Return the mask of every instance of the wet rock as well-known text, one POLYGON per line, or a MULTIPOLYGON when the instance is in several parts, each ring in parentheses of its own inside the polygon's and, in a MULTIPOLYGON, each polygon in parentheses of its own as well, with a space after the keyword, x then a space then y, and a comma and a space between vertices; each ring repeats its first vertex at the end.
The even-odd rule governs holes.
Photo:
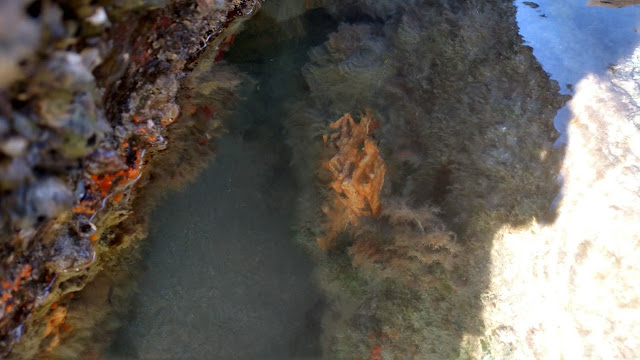
POLYGON ((4 88, 20 76, 21 71, 18 64, 20 60, 32 53, 39 39, 39 29, 37 23, 29 18, 24 11, 25 2, 21 1, 2 1, 0 4, 0 88, 4 88))
POLYGON ((90 156, 88 157, 86 167, 88 172, 92 174, 97 175, 108 173, 115 173, 119 171, 126 170, 127 166, 113 149, 99 148, 92 152, 90 156))
POLYGON ((1 116, 0 117, 0 135, 5 135, 10 129, 9 123, 5 117, 1 116))
POLYGON ((16 157, 20 156, 24 154, 26 150, 28 145, 28 141, 21 137, 14 136, 9 138, 5 140, 0 141, 0 151, 7 155, 11 157, 16 157))
POLYGON ((34 81, 30 84, 32 92, 47 95, 46 91, 53 90, 65 90, 69 92, 86 90, 86 89, 94 87, 94 78, 90 71, 84 65, 82 56, 78 53, 58 51, 52 54, 50 59, 45 65, 40 68, 35 76, 34 81))
POLYGON ((91 263, 95 255, 93 248, 89 239, 82 237, 75 237, 65 233, 64 235, 57 237, 54 244, 51 249, 51 259, 49 262, 49 267, 56 272, 66 272, 75 270, 86 266, 86 265, 91 263))
POLYGON ((29 228, 47 219, 53 218, 65 211, 71 208, 74 200, 73 194, 61 180, 54 178, 47 178, 25 186, 19 190, 15 200, 17 200, 11 214, 13 225, 19 228, 29 228))
POLYGON ((0 162, 0 190, 14 189, 20 186, 24 182, 32 178, 33 174, 30 166, 24 158, 14 158, 12 159, 5 159, 0 162))

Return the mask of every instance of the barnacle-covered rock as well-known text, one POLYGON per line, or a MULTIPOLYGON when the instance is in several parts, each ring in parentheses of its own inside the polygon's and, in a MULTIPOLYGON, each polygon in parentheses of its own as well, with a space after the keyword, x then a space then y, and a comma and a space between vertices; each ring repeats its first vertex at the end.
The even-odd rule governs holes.
POLYGON ((20 229, 29 228, 40 222, 56 217, 65 211, 70 209, 74 201, 73 193, 69 189, 61 180, 54 178, 47 178, 22 187, 18 191, 14 200, 15 204, 11 211, 12 222, 14 226, 20 229))
POLYGON ((116 173, 127 169, 127 166, 115 150, 102 147, 95 150, 88 156, 86 168, 90 174, 97 175, 108 173, 116 173))
POLYGON ((6 155, 11 157, 15 157, 22 156, 25 152, 28 145, 28 141, 24 138, 16 136, 12 136, 4 140, 0 140, 0 151, 6 155))
POLYGON ((4 116, 0 115, 0 136, 4 136, 5 135, 9 132, 10 128, 10 125, 8 121, 4 116))
POLYGON ((29 93, 34 94, 47 95, 46 91, 57 90, 71 92, 80 91, 95 87, 94 78, 90 71, 84 65, 82 56, 79 53, 58 51, 52 54, 47 62, 38 68, 33 80, 29 84, 29 93))
POLYGON ((33 172, 27 161, 21 157, 16 158, 7 158, 0 160, 0 190, 15 189, 23 183, 33 178, 33 172))
MULTIPOLYGON (((115 263, 121 247, 134 246, 145 234, 145 202, 137 198, 145 192, 136 183, 148 176, 147 164, 159 150, 167 149, 166 127, 179 120, 182 110, 175 100, 183 77, 208 45, 214 48, 228 35, 239 28, 233 23, 251 13, 260 0, 229 0, 199 3, 194 0, 157 1, 108 0, 98 5, 91 1, 37 1, 29 4, 17 0, 0 3, 0 241, 4 272, 0 272, 0 282, 22 278, 18 291, 21 299, 9 300, 0 309, 0 357, 30 358, 45 357, 73 333, 65 331, 37 331, 47 312, 41 309, 69 293, 81 290, 107 262, 115 263), (24 264, 29 264, 31 276, 20 277, 24 264), (42 340, 43 332, 56 339, 42 340), (134 204, 143 210, 134 211, 134 204)), ((190 134, 195 145, 202 134, 190 134)))
POLYGON ((52 270, 58 273, 62 273, 72 271, 77 271, 90 265, 95 259, 95 252, 90 240, 86 237, 79 237, 72 234, 63 234, 56 237, 51 247, 49 260, 47 265, 52 270))
POLYGON ((11 120, 11 127, 16 133, 32 142, 36 140, 41 134, 41 129, 37 126, 37 121, 30 116, 19 112, 13 112, 11 120))
POLYGON ((0 4, 0 89, 5 88, 20 76, 21 72, 19 66, 19 62, 33 52, 39 40, 39 27, 36 21, 30 19, 24 10, 28 3, 24 1, 2 1, 0 4))

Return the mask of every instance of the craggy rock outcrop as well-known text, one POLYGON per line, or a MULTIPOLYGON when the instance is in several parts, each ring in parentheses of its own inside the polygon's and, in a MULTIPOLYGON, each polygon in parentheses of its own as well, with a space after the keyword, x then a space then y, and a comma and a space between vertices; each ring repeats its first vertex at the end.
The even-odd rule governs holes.
MULTIPOLYGON (((172 144, 166 138, 167 127, 186 114, 191 115, 198 109, 181 109, 176 100, 181 80, 196 64, 199 56, 207 46, 214 50, 237 28, 236 21, 247 18, 259 4, 259 0, 143 1, 71 2, 42 1, 24 2, 13 0, 0 3, 0 205, 2 217, 0 223, 0 293, 0 355, 27 358, 50 353, 73 328, 67 321, 67 303, 71 294, 83 288, 107 262, 144 233, 144 221, 138 221, 136 229, 120 226, 137 210, 133 202, 144 190, 140 185, 148 174, 154 155, 172 144)), ((212 118, 211 109, 201 109, 205 122, 212 118)), ((222 48, 215 58, 222 56, 222 48)))

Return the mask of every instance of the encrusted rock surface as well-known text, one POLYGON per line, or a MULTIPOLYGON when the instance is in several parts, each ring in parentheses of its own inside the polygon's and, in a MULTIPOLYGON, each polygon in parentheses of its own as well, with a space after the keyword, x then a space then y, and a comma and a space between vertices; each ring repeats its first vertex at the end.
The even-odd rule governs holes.
POLYGON ((235 21, 246 18, 259 4, 259 0, 191 1, 106 1, 97 5, 91 1, 58 2, 13 0, 0 3, 0 205, 2 217, 0 223, 0 276, 2 300, 0 304, 0 357, 29 358, 51 352, 72 329, 65 321, 67 300, 70 294, 83 288, 115 253, 132 240, 123 241, 137 232, 118 226, 132 214, 134 200, 142 191, 138 180, 145 177, 154 154, 170 145, 165 138, 167 126, 180 121, 182 113, 176 101, 181 79, 186 76, 206 47, 217 47, 233 30, 235 21))

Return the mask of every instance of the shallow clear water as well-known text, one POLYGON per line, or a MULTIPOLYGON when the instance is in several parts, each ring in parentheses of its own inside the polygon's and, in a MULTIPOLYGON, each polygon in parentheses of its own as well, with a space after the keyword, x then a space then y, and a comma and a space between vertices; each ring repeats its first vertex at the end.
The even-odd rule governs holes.
POLYGON ((308 327, 315 327, 306 317, 317 301, 317 295, 310 281, 311 266, 302 252, 291 241, 291 184, 282 173, 275 183, 271 177, 276 155, 247 145, 242 140, 230 135, 220 140, 220 151, 216 159, 197 181, 183 192, 172 194, 154 213, 148 251, 144 261, 146 270, 140 281, 134 317, 121 334, 120 354, 145 359, 168 358, 205 358, 212 355, 219 359, 245 358, 284 359, 297 352, 307 353, 316 351, 313 341, 305 338, 308 327))
MULTIPOLYGON (((139 280, 139 291, 134 300, 133 316, 124 324, 106 358, 173 359, 181 358, 198 359, 314 359, 320 357, 320 322, 322 299, 312 282, 312 265, 310 257, 293 241, 294 231, 293 213, 296 189, 289 165, 289 149, 283 141, 284 103, 304 91, 300 69, 306 58, 306 49, 322 40, 325 30, 319 30, 307 37, 292 42, 285 36, 273 38, 269 32, 254 39, 251 27, 237 38, 233 50, 224 57, 255 80, 242 94, 246 96, 226 123, 230 133, 217 140, 218 152, 208 168, 183 190, 169 195, 153 213, 144 263, 145 271, 139 280)), ((314 25, 332 27, 319 16, 314 25)))

